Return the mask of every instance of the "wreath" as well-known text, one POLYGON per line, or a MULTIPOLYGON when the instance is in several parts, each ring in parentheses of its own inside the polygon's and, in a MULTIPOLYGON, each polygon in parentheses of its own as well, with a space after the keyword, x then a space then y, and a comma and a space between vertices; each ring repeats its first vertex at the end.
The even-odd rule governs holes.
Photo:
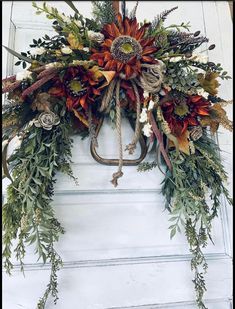
MULTIPOLYGON (((6 47, 9 52, 19 59, 14 65, 23 65, 23 71, 2 80, 3 88, 1 93, 6 93, 6 101, 3 107, 3 142, 2 146, 3 162, 3 173, 10 181, 7 190, 7 199, 3 207, 3 256, 5 270, 10 274, 13 267, 11 258, 14 253, 23 270, 26 245, 34 245, 36 255, 45 263, 51 263, 51 273, 49 283, 37 305, 38 309, 44 308, 50 294, 57 303, 57 271, 62 267, 62 261, 54 246, 65 230, 55 216, 51 203, 53 198, 56 172, 60 171, 68 175, 77 183, 77 179, 72 172, 71 165, 72 134, 77 134, 84 138, 90 138, 92 155, 98 162, 118 166, 117 171, 113 174, 111 182, 116 187, 123 176, 122 165, 138 165, 138 171, 143 172, 158 167, 164 175, 162 190, 170 216, 170 237, 184 229, 192 257, 191 267, 195 274, 194 281, 198 308, 206 308, 202 298, 206 289, 204 275, 207 269, 207 263, 203 254, 203 249, 211 238, 212 221, 218 214, 222 194, 229 203, 233 203, 225 186, 227 176, 221 161, 219 148, 215 140, 216 133, 220 125, 232 132, 232 123, 228 118, 223 107, 233 102, 224 100, 218 96, 219 79, 231 79, 220 65, 210 61, 204 53, 195 53, 196 49, 209 40, 198 32, 190 33, 188 24, 164 26, 164 21, 177 6, 160 14, 151 22, 138 23, 136 17, 137 2, 133 10, 129 13, 123 0, 120 14, 114 1, 93 1, 93 20, 82 16, 71 1, 64 1, 75 11, 73 15, 67 16, 45 3, 41 6, 32 2, 37 14, 45 13, 48 19, 53 20, 52 27, 57 34, 52 37, 46 35, 38 40, 34 39, 28 51, 19 53, 6 47), (115 127, 119 148, 119 158, 114 160, 102 159, 96 154, 97 137, 104 118, 108 118, 115 127), (133 137, 129 145, 123 145, 121 124, 123 117, 127 117, 133 129, 133 137), (125 150, 133 155, 138 141, 141 145, 141 157, 136 160, 126 160, 122 157, 125 150), (156 159, 152 162, 142 162, 147 152, 153 152, 156 159), (14 143, 15 147, 14 151, 10 151, 9 143, 14 143), (16 247, 13 246, 13 240, 17 240, 16 247)), ((210 51, 216 47, 213 43, 205 50, 210 51)))

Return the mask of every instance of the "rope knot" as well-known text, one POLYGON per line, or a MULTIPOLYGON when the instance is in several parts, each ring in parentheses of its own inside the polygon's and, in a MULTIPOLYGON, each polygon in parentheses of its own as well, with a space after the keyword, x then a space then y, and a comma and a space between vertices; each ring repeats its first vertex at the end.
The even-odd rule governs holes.
POLYGON ((125 151, 126 151, 130 152, 128 153, 132 155, 134 152, 136 148, 136 144, 137 143, 134 142, 130 143, 130 144, 126 146, 125 151))
POLYGON ((121 170, 112 174, 113 178, 111 181, 111 182, 114 186, 115 187, 119 186, 118 185, 118 179, 122 177, 123 176, 123 172, 121 170))

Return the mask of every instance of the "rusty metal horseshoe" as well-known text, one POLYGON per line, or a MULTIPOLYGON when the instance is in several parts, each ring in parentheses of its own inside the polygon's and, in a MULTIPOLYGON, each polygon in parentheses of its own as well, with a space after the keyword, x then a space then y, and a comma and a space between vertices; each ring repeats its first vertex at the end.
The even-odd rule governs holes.
MULTIPOLYGON (((147 154, 148 148, 147 146, 144 138, 143 135, 140 135, 139 141, 141 148, 141 153, 139 158, 131 160, 132 159, 123 159, 123 165, 126 166, 135 166, 142 162, 146 156, 147 154)), ((96 147, 92 141, 91 142, 90 149, 92 157, 99 163, 105 165, 114 166, 118 166, 119 164, 119 160, 117 159, 109 159, 103 158, 99 156, 96 150, 96 147)), ((96 139, 97 138, 104 120, 104 117, 103 117, 101 118, 100 118, 99 122, 96 128, 95 135, 96 139)), ((134 125, 132 121, 128 118, 129 121, 132 128, 133 130, 134 126, 134 125)))

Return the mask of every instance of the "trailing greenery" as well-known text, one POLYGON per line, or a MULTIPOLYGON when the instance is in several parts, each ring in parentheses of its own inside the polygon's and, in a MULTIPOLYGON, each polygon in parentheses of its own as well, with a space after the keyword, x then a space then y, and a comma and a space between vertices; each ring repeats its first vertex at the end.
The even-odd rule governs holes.
POLYGON ((43 308, 50 293, 57 301, 57 277, 56 272, 60 269, 62 262, 54 247, 54 243, 58 240, 60 234, 64 234, 64 229, 56 218, 51 203, 54 192, 53 188, 55 181, 55 175, 57 171, 61 171, 76 179, 73 175, 70 167, 71 149, 70 127, 68 116, 63 116, 59 125, 50 131, 32 126, 28 129, 20 147, 8 160, 11 167, 13 182, 7 187, 7 200, 3 206, 3 227, 4 231, 3 238, 3 260, 6 271, 10 274, 13 267, 11 257, 14 249, 14 251, 17 259, 20 263, 22 271, 26 245, 34 245, 39 259, 42 259, 43 263, 51 263, 51 274, 49 283, 46 292, 40 300, 37 308, 43 308), (12 243, 14 239, 19 239, 15 249, 12 248, 12 243))
MULTIPOLYGON (((213 140, 204 133, 204 134, 198 141, 194 142, 196 152, 189 156, 181 153, 179 158, 175 158, 175 151, 169 151, 173 169, 171 174, 167 172, 162 187, 162 193, 166 200, 166 208, 169 209, 171 217, 169 220, 172 224, 169 226, 171 238, 184 227, 186 236, 190 247, 190 251, 192 255, 191 266, 195 273, 195 277, 193 281, 195 286, 197 306, 201 309, 205 309, 206 307, 203 302, 203 296, 206 289, 203 275, 207 269, 207 263, 203 253, 203 249, 208 244, 208 239, 212 241, 211 237, 212 221, 218 214, 221 203, 221 195, 225 196, 229 204, 233 203, 226 188, 223 183, 227 180, 227 176, 222 165, 219 155, 219 149, 213 140)), ((150 170, 158 165, 154 162, 150 163, 143 163, 139 165, 138 170, 143 171, 150 170)))

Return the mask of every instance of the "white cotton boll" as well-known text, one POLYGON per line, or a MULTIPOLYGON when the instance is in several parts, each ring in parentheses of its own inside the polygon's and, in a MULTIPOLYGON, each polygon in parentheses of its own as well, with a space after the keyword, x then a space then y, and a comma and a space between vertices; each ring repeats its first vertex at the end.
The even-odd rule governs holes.
POLYGON ((81 21, 77 20, 74 20, 74 22, 80 29, 82 26, 82 25, 81 21))
POLYGON ((182 57, 171 57, 169 61, 172 62, 178 62, 183 59, 182 58, 182 57))
POLYGON ((145 99, 149 97, 149 93, 145 91, 144 91, 143 95, 145 99))
POLYGON ((19 81, 30 78, 32 78, 32 72, 31 72, 27 70, 21 72, 18 72, 16 75, 16 80, 19 81))
POLYGON ((45 53, 46 51, 47 50, 43 47, 38 47, 33 49, 30 51, 30 52, 32 56, 41 55, 45 53))
POLYGON ((148 107, 148 109, 149 111, 153 109, 155 104, 156 103, 152 100, 150 100, 148 107))
POLYGON ((142 130, 144 135, 147 137, 150 137, 152 133, 152 128, 150 124, 148 123, 146 124, 145 124, 142 130))
POLYGON ((72 53, 72 49, 71 51, 70 47, 66 46, 67 47, 62 47, 61 50, 62 53, 65 54, 71 54, 72 53))
POLYGON ((148 108, 143 108, 141 114, 140 113, 140 117, 139 121, 142 123, 146 122, 148 120, 147 109, 148 108))
POLYGON ((197 90, 197 94, 205 98, 206 100, 208 97, 208 93, 202 88, 198 89, 197 90))

